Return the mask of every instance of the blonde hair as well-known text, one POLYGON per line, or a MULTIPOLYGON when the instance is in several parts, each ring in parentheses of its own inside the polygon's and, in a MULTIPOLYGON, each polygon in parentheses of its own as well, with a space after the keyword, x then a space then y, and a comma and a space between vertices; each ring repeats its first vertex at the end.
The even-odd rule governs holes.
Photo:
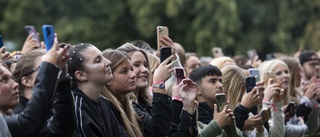
POLYGON ((291 80, 290 83, 291 90, 290 91, 290 100, 294 101, 297 103, 295 104, 300 104, 300 99, 301 99, 303 95, 301 89, 299 89, 300 87, 301 82, 301 78, 300 71, 301 73, 299 62, 296 58, 290 57, 285 57, 280 59, 285 62, 287 65, 290 71, 291 80))
POLYGON ((236 64, 235 63, 235 62, 232 58, 224 56, 224 57, 215 58, 211 60, 210 64, 218 67, 220 70, 224 68, 224 66, 225 68, 224 63, 229 62, 236 64))
MULTIPOLYGON (((147 54, 149 61, 150 72, 150 76, 152 77, 154 72, 158 67, 160 64, 160 60, 156 55, 149 53, 147 53, 147 54)), ((153 81, 149 80, 149 86, 153 83, 151 82, 153 81)))
POLYGON ((245 76, 241 69, 239 67, 235 66, 228 66, 226 67, 225 67, 221 70, 222 74, 222 81, 224 89, 224 92, 226 96, 226 99, 229 100, 229 108, 233 110, 235 109, 239 101, 240 99, 241 101, 241 95, 244 91, 245 90, 241 90, 245 87, 245 76))
MULTIPOLYGON (((106 86, 102 92, 102 95, 108 99, 115 107, 119 112, 120 116, 123 121, 124 126, 128 135, 132 137, 141 137, 142 133, 139 127, 139 125, 137 121, 137 117, 135 115, 135 111, 133 108, 131 98, 131 94, 127 94, 123 100, 122 102, 120 97, 121 96, 117 94, 117 91, 113 91, 110 87, 106 86)), ((115 69, 122 61, 124 61, 125 59, 129 59, 129 56, 124 52, 119 51, 115 50, 107 50, 103 51, 103 56, 109 60, 111 61, 111 69, 113 73, 115 69)))
MULTIPOLYGON (((273 73, 274 75, 274 71, 277 66, 278 68, 278 65, 282 65, 286 67, 288 70, 290 74, 291 74, 291 73, 287 65, 282 61, 278 59, 271 59, 273 60, 268 60, 263 62, 259 67, 260 74, 261 80, 265 81, 265 82, 264 86, 266 87, 268 83, 268 81, 270 77, 270 72, 271 74, 273 73)), ((290 92, 289 92, 291 87, 289 85, 288 89, 285 89, 285 92, 284 105, 288 104, 290 99, 290 92)), ((291 77, 289 80, 290 83, 291 79, 291 77)))

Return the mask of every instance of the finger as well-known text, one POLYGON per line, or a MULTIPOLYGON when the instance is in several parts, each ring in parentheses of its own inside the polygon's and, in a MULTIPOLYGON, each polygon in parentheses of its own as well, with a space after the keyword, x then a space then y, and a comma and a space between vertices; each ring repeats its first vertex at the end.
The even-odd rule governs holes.
POLYGON ((26 39, 26 41, 28 41, 32 39, 34 34, 35 33, 30 33, 26 39))
POLYGON ((5 46, 4 46, 0 48, 0 54, 5 52, 6 48, 5 46))
MULTIPOLYGON (((171 55, 171 56, 165 59, 160 65, 166 65, 170 62, 173 57, 173 55, 171 55)), ((173 64, 173 62, 169 63, 172 64, 173 64)))
POLYGON ((218 109, 216 104, 214 104, 214 113, 218 113, 218 109))

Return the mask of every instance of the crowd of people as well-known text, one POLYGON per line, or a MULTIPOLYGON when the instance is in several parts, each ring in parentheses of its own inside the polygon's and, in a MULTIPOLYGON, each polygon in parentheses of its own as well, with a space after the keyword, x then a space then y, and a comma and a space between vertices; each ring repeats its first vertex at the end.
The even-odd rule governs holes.
POLYGON ((10 53, 5 51, 5 47, 0 48, 0 137, 52 136, 61 137, 75 136, 80 137, 149 137, 153 136, 166 137, 210 137, 214 136, 239 137, 320 137, 320 58, 316 51, 308 50, 300 51, 294 56, 280 56, 262 62, 257 55, 253 58, 242 56, 229 57, 222 54, 216 55, 210 60, 202 61, 195 53, 185 52, 183 46, 172 41, 169 37, 165 36, 160 40, 159 48, 155 50, 147 43, 141 40, 132 41, 119 46, 115 49, 99 49, 94 45, 87 43, 71 44, 59 42, 56 34, 51 50, 46 51, 45 46, 33 38, 33 32, 27 38, 21 50, 10 53), (255 69, 259 71, 259 76, 255 78, 255 86, 250 89, 246 88, 248 84, 247 77, 251 76, 248 69, 255 69), (170 46, 173 54, 160 63, 160 48, 170 46), (176 79, 175 68, 183 68, 185 77, 181 82, 176 79), (226 98, 223 106, 217 99, 217 95, 221 95, 226 98))

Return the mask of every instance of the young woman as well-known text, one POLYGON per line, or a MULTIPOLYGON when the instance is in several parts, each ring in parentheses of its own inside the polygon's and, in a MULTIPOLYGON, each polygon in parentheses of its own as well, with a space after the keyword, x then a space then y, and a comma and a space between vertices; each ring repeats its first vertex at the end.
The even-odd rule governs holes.
MULTIPOLYGON (((170 124, 171 120, 171 115, 167 115, 171 113, 171 107, 169 102, 165 101, 159 101, 158 99, 164 100, 170 97, 167 94, 155 93, 152 102, 149 101, 146 95, 147 91, 150 72, 149 71, 149 63, 147 54, 141 49, 137 48, 130 44, 126 43, 117 49, 118 50, 124 51, 130 55, 131 59, 131 63, 133 66, 133 71, 137 76, 136 85, 136 89, 134 93, 138 100, 134 100, 133 105, 137 114, 140 119, 140 123, 144 129, 144 136, 159 135, 164 136, 166 132, 170 133, 170 129, 160 128, 165 126, 169 128, 166 122, 170 124), (161 115, 155 113, 155 110, 159 111, 160 109, 163 114, 161 115), (158 120, 162 123, 156 121, 158 120), (158 124, 153 123, 157 122, 158 124)), ((187 118, 191 117, 190 115, 186 115, 187 118)), ((194 125, 196 126, 196 121, 194 121, 194 125)), ((190 125, 182 125, 187 127, 190 125)), ((179 111, 181 113, 181 107, 179 111)), ((178 117, 181 115, 178 113, 178 117)), ((179 90, 178 93, 179 95, 179 90)))
POLYGON ((222 79, 224 87, 224 92, 228 101, 229 99, 229 108, 234 111, 236 119, 236 124, 239 129, 247 136, 268 136, 268 131, 264 128, 263 123, 267 121, 270 117, 270 115, 254 115, 249 111, 257 105, 261 106, 260 94, 257 94, 257 89, 261 89, 261 84, 256 86, 253 90, 246 93, 246 85, 245 76, 240 67, 234 66, 228 66, 221 69, 222 75, 222 79))
MULTIPOLYGON (((112 51, 115 52, 122 52, 119 50, 125 51, 131 56, 131 60, 129 60, 129 56, 121 61, 110 54, 109 55, 110 60, 114 60, 114 62, 122 62, 131 67, 132 71, 136 78, 135 82, 134 87, 130 87, 130 86, 126 88, 126 94, 133 92, 136 98, 137 99, 133 99, 133 106, 136 114, 139 119, 140 126, 143 131, 143 136, 168 136, 171 131, 170 125, 171 111, 171 100, 167 100, 170 98, 166 93, 164 87, 154 87, 153 102, 153 108, 151 108, 151 104, 148 99, 147 93, 149 72, 149 64, 147 58, 147 56, 143 50, 134 47, 128 43, 118 48, 118 51, 112 51), (151 115, 152 112, 155 115, 151 115)), ((161 82, 165 82, 173 69, 168 69, 172 63, 165 65, 162 63, 155 72, 154 83, 158 82, 158 86, 160 86, 161 82), (159 76, 159 68, 161 68, 161 76, 159 76)), ((118 100, 123 95, 119 95, 121 90, 117 89, 117 83, 124 82, 127 80, 118 78, 119 82, 111 82, 108 88, 114 96, 118 96, 118 100)), ((117 70, 122 68, 126 65, 122 66, 119 65, 115 67, 115 73, 117 73, 117 70)), ((168 63, 169 58, 164 62, 168 63)), ((122 104, 126 102, 120 101, 122 104)))
POLYGON ((20 93, 20 101, 18 106, 13 109, 14 113, 20 113, 25 107, 25 106, 32 96, 33 86, 34 88, 35 79, 38 73, 38 69, 40 68, 41 60, 42 56, 46 53, 45 50, 34 50, 27 53, 22 56, 17 64, 15 71, 13 72, 13 76, 18 83, 19 85, 18 89, 20 93))
POLYGON ((88 136, 92 137, 127 136, 126 132, 124 130, 120 125, 116 117, 112 111, 109 101, 102 97, 100 97, 102 91, 106 83, 110 82, 113 77, 112 72, 110 66, 111 62, 102 56, 101 51, 93 45, 85 43, 81 43, 73 46, 69 51, 70 57, 68 61, 68 69, 69 73, 73 78, 73 88, 72 92, 74 95, 74 99, 76 119, 76 132, 77 136, 83 137, 88 136))
POLYGON ((201 66, 201 63, 199 59, 195 53, 188 53, 184 54, 186 55, 186 62, 187 63, 183 64, 183 66, 186 72, 186 77, 190 76, 189 75, 192 71, 194 69, 201 66))
POLYGON ((290 91, 289 87, 290 79, 290 72, 287 66, 283 61, 276 59, 272 60, 269 60, 262 63, 259 67, 260 74, 261 78, 261 80, 265 81, 265 86, 263 104, 263 108, 267 108, 267 107, 271 106, 271 117, 269 120, 269 134, 272 136, 285 136, 285 124, 283 106, 289 103, 290 91))
MULTIPOLYGON (((68 118, 69 119, 62 124, 68 124, 68 126, 62 129, 61 121, 56 121, 56 119, 48 119, 51 111, 54 99, 59 102, 64 99, 58 98, 54 98, 57 84, 59 85, 58 90, 61 85, 64 88, 68 89, 68 83, 70 86, 70 80, 66 76, 66 61, 68 57, 67 52, 67 47, 63 48, 58 48, 57 40, 56 37, 52 49, 47 52, 42 58, 41 66, 38 71, 38 74, 35 80, 35 84, 33 88, 33 94, 31 99, 26 105, 25 109, 21 113, 17 114, 4 116, 4 120, 5 120, 9 128, 10 132, 5 127, 1 126, 1 134, 7 136, 13 136, 17 137, 21 136, 70 136, 74 130, 74 126, 73 115, 67 114, 68 118), (40 135, 39 134, 40 130, 45 127, 46 132, 40 135)), ((12 75, 6 67, 1 62, 0 69, 0 85, 1 89, 0 100, 0 106, 2 110, 10 107, 12 98, 17 101, 19 99, 18 88, 18 84, 12 79, 12 75)), ((66 94, 70 94, 70 90, 68 91, 63 91, 64 93, 58 93, 58 91, 56 96, 66 95, 66 98, 71 97, 66 94)), ((63 117, 64 114, 57 112, 57 117, 63 117)), ((1 113, 0 117, 2 117, 1 113)))

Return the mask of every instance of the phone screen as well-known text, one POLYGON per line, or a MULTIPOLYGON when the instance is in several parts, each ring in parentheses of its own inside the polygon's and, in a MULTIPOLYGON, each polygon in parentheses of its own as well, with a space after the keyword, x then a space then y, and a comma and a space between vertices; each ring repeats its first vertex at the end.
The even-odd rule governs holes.
POLYGON ((171 56, 172 52, 171 54, 171 47, 162 47, 160 50, 160 61, 161 63, 166 59, 171 56))
POLYGON ((256 86, 256 82, 255 77, 247 77, 246 80, 246 90, 248 94, 250 91, 252 91, 252 89, 256 86))
MULTIPOLYGON (((162 40, 163 36, 169 36, 169 32, 168 27, 164 26, 157 26, 156 30, 157 28, 157 43, 158 49, 161 49, 160 44, 161 46, 160 42, 161 44, 160 40, 161 38, 162 40)), ((166 46, 168 46, 167 44, 166 46)))
POLYGON ((178 84, 185 78, 184 69, 182 68, 177 67, 173 69, 175 69, 176 81, 177 85, 178 84))
POLYGON ((50 50, 54 42, 54 40, 55 34, 54 29, 52 25, 43 25, 43 29, 42 27, 43 31, 44 39, 46 45, 46 49, 47 51, 50 50))

